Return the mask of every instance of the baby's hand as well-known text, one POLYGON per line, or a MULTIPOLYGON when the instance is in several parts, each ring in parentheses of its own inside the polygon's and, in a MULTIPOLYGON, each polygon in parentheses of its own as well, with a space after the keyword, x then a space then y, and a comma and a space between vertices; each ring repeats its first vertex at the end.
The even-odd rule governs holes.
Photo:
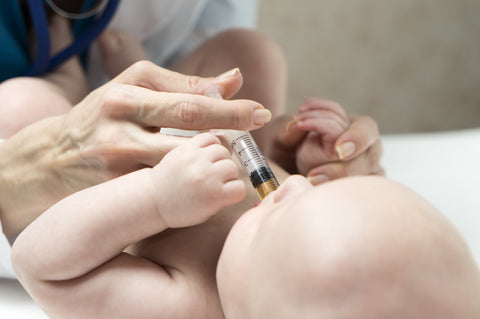
POLYGON ((209 133, 204 133, 196 136, 187 142, 174 149, 166 155, 158 165, 153 168, 153 182, 158 192, 158 210, 168 227, 183 227, 195 225, 205 221, 224 207, 233 205, 241 201, 246 193, 245 185, 239 178, 239 169, 232 160, 230 152, 222 145, 217 137, 209 133))

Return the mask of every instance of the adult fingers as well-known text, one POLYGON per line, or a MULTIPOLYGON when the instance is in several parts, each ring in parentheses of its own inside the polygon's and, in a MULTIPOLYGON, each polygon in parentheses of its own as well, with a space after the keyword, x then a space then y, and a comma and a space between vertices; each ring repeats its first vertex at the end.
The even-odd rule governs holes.
POLYGON ((107 116, 112 118, 127 119, 146 127, 166 127, 189 130, 220 129, 250 130, 259 128, 269 121, 272 114, 260 104, 249 100, 232 100, 234 101, 216 99, 200 95, 176 93, 159 92, 137 86, 127 85, 117 85, 113 84, 98 89, 102 91, 100 104, 107 116))
POLYGON ((219 138, 209 133, 203 133, 193 137, 194 138, 180 136, 168 135, 161 133, 150 133, 145 131, 137 136, 137 140, 142 142, 135 144, 136 149, 136 160, 144 166, 151 167, 155 166, 169 151, 187 142, 193 143, 199 147, 204 148, 210 151, 211 155, 209 156, 213 162, 231 157, 231 155, 226 147, 221 146, 219 138))
POLYGON ((191 138, 187 137, 168 135, 161 133, 152 133, 145 131, 141 132, 136 132, 135 135, 128 139, 125 139, 121 147, 124 151, 118 151, 118 156, 119 165, 123 166, 127 163, 134 163, 142 167, 152 167, 158 164, 166 154, 175 148, 191 140, 191 138))
POLYGON ((113 82, 143 87, 156 91, 167 92, 186 93, 199 94, 203 95, 206 89, 212 86, 218 86, 219 93, 226 99, 232 97, 240 88, 243 82, 243 78, 239 69, 235 68, 220 75, 215 78, 204 78, 192 75, 186 75, 162 68, 149 61, 139 61, 127 69, 112 80, 113 82))
POLYGON ((357 117, 352 117, 350 126, 348 128, 343 134, 339 136, 335 144, 335 148, 340 159, 344 161, 347 161, 360 155, 379 140, 379 133, 377 123, 371 118, 367 116, 359 116, 357 117))
POLYGON ((348 161, 339 161, 333 162, 313 168, 307 175, 309 179, 314 185, 322 183, 328 180, 331 180, 349 176, 360 175, 384 175, 384 171, 380 164, 380 159, 382 155, 382 145, 379 140, 360 155, 348 161))

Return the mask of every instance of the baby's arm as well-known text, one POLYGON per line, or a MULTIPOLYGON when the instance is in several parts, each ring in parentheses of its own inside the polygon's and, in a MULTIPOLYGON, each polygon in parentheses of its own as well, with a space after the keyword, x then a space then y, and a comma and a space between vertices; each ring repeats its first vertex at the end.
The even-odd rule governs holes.
POLYGON ((168 228, 189 226, 201 223, 224 207, 240 202, 245 193, 245 185, 238 180, 238 169, 231 160, 228 150, 221 146, 217 138, 208 133, 199 135, 171 152, 153 169, 144 169, 85 190, 68 197, 55 205, 36 220, 19 236, 13 247, 12 260, 14 268, 22 283, 51 318, 151 318, 168 318, 185 317, 183 311, 190 311, 197 299, 188 295, 196 292, 179 271, 166 265, 160 266, 146 259, 121 252, 128 246, 168 228))

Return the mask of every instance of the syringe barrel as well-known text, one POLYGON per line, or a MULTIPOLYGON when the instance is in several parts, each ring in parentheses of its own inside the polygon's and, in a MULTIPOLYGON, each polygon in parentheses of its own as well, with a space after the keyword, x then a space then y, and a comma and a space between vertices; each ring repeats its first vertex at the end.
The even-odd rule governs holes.
POLYGON ((262 199, 272 191, 276 190, 278 188, 279 184, 268 164, 264 158, 250 133, 246 131, 225 130, 225 136, 237 158, 249 177, 250 181, 257 192, 258 196, 262 199))
MULTIPOLYGON (((244 168, 252 184, 261 200, 271 192, 277 189, 279 185, 278 181, 260 151, 251 134, 247 131, 229 130, 225 130, 225 136, 240 163, 244 168)), ((222 99, 222 97, 217 90, 211 90, 207 89, 205 95, 213 98, 222 99)))

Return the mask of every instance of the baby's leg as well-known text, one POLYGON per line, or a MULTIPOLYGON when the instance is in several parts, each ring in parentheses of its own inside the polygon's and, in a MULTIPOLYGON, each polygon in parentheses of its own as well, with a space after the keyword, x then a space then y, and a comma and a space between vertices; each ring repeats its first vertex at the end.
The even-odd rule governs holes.
MULTIPOLYGON (((75 103, 81 100, 87 92, 87 87, 86 80, 77 57, 69 60, 52 72, 41 78, 37 77, 18 77, 3 82, 0 86, 0 128, 0 138, 8 138, 24 127, 37 121, 47 117, 63 114, 69 111, 75 103)), ((53 16, 49 27, 51 38, 52 53, 57 52, 69 44, 72 39, 68 25, 68 21, 61 17, 53 16)))
MULTIPOLYGON (((182 73, 203 76, 215 76, 233 68, 239 67, 244 78, 244 83, 238 94, 233 98, 247 98, 260 102, 271 111, 273 117, 281 116, 285 112, 286 76, 286 63, 281 49, 271 40, 257 32, 248 30, 233 29, 219 34, 206 41, 191 54, 172 66, 174 70, 182 73)), ((253 132, 256 141, 262 149, 271 141, 263 128, 253 132)))
POLYGON ((324 196, 318 200, 323 203, 322 210, 329 213, 320 214, 326 229, 317 229, 317 237, 322 239, 326 246, 320 242, 316 252, 319 257, 317 282, 323 304, 330 306, 328 318, 480 318, 480 273, 464 241, 450 223, 433 207, 413 192, 402 186, 382 178, 372 177, 360 177, 343 179, 323 185, 324 196))

